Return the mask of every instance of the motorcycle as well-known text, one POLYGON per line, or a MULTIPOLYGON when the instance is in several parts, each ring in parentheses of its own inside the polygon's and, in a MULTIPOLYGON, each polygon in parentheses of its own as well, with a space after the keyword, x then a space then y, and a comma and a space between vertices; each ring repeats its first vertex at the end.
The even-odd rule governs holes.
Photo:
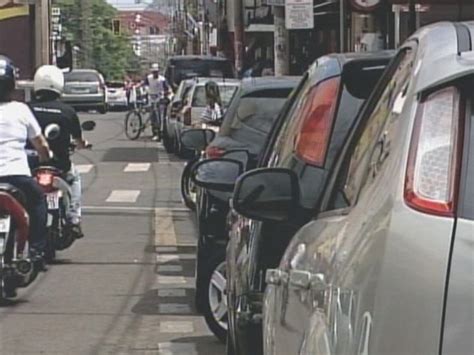
POLYGON ((26 287, 32 283, 36 278, 38 274, 34 267, 34 257, 30 254, 28 242, 29 240, 29 219, 28 214, 25 208, 26 199, 23 193, 11 185, 2 183, 0 186, 0 301, 15 297, 17 288, 26 287))
MULTIPOLYGON (((48 212, 47 225, 47 240, 45 254, 45 260, 49 263, 53 262, 56 257, 56 251, 61 251, 71 247, 76 238, 70 229, 67 218, 67 214, 71 201, 71 197, 72 193, 70 184, 64 172, 52 166, 45 165, 41 165, 33 171, 33 175, 36 180, 43 190, 46 198, 48 212)), ((60 127, 56 124, 50 124, 45 128, 44 133, 47 140, 50 141, 57 139, 60 134, 60 127)), ((94 121, 87 121, 82 124, 82 130, 93 130, 95 126, 94 121)), ((70 154, 75 153, 75 144, 70 144, 70 154)), ((93 147, 89 144, 88 149, 93 147)))

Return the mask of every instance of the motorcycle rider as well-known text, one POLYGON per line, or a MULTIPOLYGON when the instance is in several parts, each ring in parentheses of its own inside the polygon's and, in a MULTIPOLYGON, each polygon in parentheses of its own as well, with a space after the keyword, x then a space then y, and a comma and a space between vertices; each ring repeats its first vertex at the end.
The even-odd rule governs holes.
POLYGON ((34 77, 34 100, 30 106, 40 126, 44 130, 49 124, 57 124, 60 128, 60 134, 58 138, 49 142, 50 147, 54 154, 54 159, 50 165, 54 166, 65 174, 65 178, 71 186, 71 205, 67 211, 68 227, 73 236, 77 239, 82 238, 83 234, 81 226, 81 199, 82 191, 80 174, 75 168, 70 159, 70 146, 73 142, 78 149, 84 149, 88 147, 88 142, 84 139, 79 119, 74 109, 60 100, 64 87, 64 76, 61 70, 55 66, 49 65, 44 65, 37 70, 34 77))
MULTIPOLYGON (((160 75, 160 68, 158 63, 154 63, 151 67, 151 72, 146 78, 144 84, 148 88, 149 102, 154 108, 154 104, 158 104, 160 99, 169 95, 170 89, 166 79, 164 76, 160 75)), ((152 120, 153 140, 157 141, 161 138, 159 136, 160 128, 160 123, 157 116, 162 113, 152 110, 152 120)), ((159 112, 159 105, 158 110, 159 112)))
POLYGON ((31 176, 25 146, 28 140, 37 152, 41 162, 46 162, 50 159, 51 153, 47 142, 43 135, 40 127, 31 111, 26 104, 12 100, 12 95, 15 87, 16 69, 10 58, 0 54, 0 183, 7 183, 17 188, 26 195, 26 208, 29 215, 30 223, 29 239, 31 256, 37 271, 45 271, 43 256, 46 244, 47 207, 44 194, 41 188, 31 176))

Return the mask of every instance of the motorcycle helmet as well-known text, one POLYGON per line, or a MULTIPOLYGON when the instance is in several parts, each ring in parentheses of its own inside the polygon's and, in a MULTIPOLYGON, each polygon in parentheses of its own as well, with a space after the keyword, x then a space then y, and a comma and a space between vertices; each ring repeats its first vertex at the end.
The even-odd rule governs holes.
POLYGON ((44 65, 39 68, 36 72, 34 78, 34 92, 45 91, 50 91, 54 92, 59 95, 62 95, 64 87, 64 76, 62 72, 58 67, 51 65, 44 65))
POLYGON ((13 91, 15 87, 16 73, 16 68, 13 63, 11 59, 4 55, 0 55, 0 98, 5 98, 13 91))

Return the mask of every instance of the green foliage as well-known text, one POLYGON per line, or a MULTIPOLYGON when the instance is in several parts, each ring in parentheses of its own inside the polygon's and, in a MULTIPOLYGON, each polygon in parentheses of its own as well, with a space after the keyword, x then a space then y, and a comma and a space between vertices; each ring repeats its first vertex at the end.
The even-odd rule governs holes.
POLYGON ((81 0, 55 0, 55 6, 61 7, 62 17, 62 22, 66 37, 72 39, 74 45, 80 48, 83 52, 88 51, 92 68, 96 69, 102 73, 107 80, 122 80, 127 72, 132 71, 136 71, 140 66, 138 58, 135 56, 129 39, 124 36, 114 34, 112 30, 112 20, 116 17, 117 13, 116 9, 104 0, 90 0, 92 17, 86 18, 82 17, 81 0), (86 45, 83 39, 84 35, 81 30, 83 20, 89 27, 90 39, 90 48, 86 48, 86 45))

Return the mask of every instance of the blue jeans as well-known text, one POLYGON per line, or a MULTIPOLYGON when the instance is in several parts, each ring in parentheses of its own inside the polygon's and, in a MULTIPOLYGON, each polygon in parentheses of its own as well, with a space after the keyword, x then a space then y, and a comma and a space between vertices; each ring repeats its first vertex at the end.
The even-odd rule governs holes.
POLYGON ((82 217, 81 204, 82 193, 81 176, 73 164, 70 170, 66 175, 66 179, 70 185, 71 189, 71 193, 70 206, 68 206, 67 217, 69 222, 75 224, 80 223, 82 217))
POLYGON ((30 248, 34 249, 39 252, 45 251, 46 241, 47 207, 45 197, 42 189, 32 177, 28 176, 17 176, 8 176, 0 177, 0 183, 7 183, 12 185, 21 191, 22 191, 26 198, 26 208, 30 218, 30 231, 29 240, 30 248))

